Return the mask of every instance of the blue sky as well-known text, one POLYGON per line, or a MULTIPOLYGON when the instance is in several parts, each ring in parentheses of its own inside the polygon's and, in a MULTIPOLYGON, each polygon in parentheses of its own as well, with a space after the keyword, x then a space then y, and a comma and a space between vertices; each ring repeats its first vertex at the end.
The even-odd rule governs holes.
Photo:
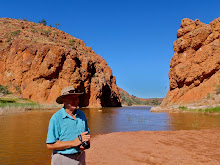
POLYGON ((138 97, 146 98, 161 97, 165 97, 169 87, 169 80, 168 76, 169 68, 169 64, 174 52, 173 49, 173 43, 176 39, 177 30, 180 28, 180 23, 183 18, 197 19, 207 24, 215 18, 219 17, 220 11, 220 0, 197 0, 171 1, 124 0, 69 0, 58 1, 56 0, 21 1, 13 0, 1 0, 0 9, 0 17, 17 18, 25 18, 30 21, 37 22, 45 18, 48 24, 54 26, 59 21, 60 27, 58 28, 84 41, 87 46, 91 46, 94 51, 105 59, 116 77, 117 85, 129 93, 138 97))

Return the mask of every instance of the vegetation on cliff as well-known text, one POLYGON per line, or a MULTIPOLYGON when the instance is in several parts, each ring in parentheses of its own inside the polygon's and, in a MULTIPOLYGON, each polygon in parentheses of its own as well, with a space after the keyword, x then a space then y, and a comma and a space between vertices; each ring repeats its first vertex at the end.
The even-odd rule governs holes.
POLYGON ((127 92, 120 88, 119 90, 121 98, 122 105, 128 105, 126 106, 136 105, 150 105, 148 106, 160 105, 160 103, 161 103, 163 99, 159 98, 158 100, 158 98, 146 99, 139 98, 133 95, 129 95, 127 92))

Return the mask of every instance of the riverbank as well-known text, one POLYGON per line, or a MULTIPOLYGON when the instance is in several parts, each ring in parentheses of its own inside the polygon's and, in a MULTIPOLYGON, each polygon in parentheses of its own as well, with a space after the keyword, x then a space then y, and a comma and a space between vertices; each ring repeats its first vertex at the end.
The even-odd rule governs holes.
POLYGON ((125 165, 141 164, 145 165, 158 164, 168 165, 181 164, 185 165, 188 164, 200 164, 209 165, 220 164, 220 144, 219 140, 220 134, 220 127, 215 129, 203 130, 191 130, 169 131, 149 131, 127 132, 122 132, 98 135, 91 139, 91 148, 85 152, 87 153, 86 157, 88 165, 114 164, 121 165, 127 164, 125 165))
POLYGON ((35 110, 59 110, 62 106, 54 104, 40 104, 24 103, 6 103, 4 106, 1 102, 0 105, 0 116, 3 115, 18 113, 21 113, 26 111, 35 110))
POLYGON ((160 112, 177 113, 185 113, 187 112, 194 113, 211 114, 220 115, 220 104, 216 104, 214 105, 209 106, 203 105, 202 106, 188 105, 182 106, 176 105, 168 107, 159 107, 161 106, 152 107, 150 111, 153 112, 160 112))

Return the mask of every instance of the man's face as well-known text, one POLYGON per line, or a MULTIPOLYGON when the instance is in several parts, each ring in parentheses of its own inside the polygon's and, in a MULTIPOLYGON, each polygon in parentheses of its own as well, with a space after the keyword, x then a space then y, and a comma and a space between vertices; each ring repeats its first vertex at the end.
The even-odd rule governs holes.
POLYGON ((79 103, 79 100, 78 95, 68 95, 63 98, 62 99, 62 100, 64 104, 65 108, 72 110, 75 110, 77 107, 79 103))

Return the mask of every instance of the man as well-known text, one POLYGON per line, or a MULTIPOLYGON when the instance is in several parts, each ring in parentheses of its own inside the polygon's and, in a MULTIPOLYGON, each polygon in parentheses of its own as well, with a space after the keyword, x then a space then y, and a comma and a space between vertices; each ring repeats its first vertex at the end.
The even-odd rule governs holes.
POLYGON ((85 114, 81 110, 77 109, 78 103, 79 105, 79 100, 78 96, 83 93, 78 93, 76 89, 72 87, 66 87, 61 91, 61 95, 55 101, 60 104, 64 104, 64 107, 55 113, 51 118, 49 124, 47 137, 47 141, 46 141, 48 149, 53 150, 53 153, 51 163, 53 165, 85 165, 85 151, 84 153, 85 148, 90 148, 85 145, 87 142, 89 145, 90 138, 88 126, 85 114))

